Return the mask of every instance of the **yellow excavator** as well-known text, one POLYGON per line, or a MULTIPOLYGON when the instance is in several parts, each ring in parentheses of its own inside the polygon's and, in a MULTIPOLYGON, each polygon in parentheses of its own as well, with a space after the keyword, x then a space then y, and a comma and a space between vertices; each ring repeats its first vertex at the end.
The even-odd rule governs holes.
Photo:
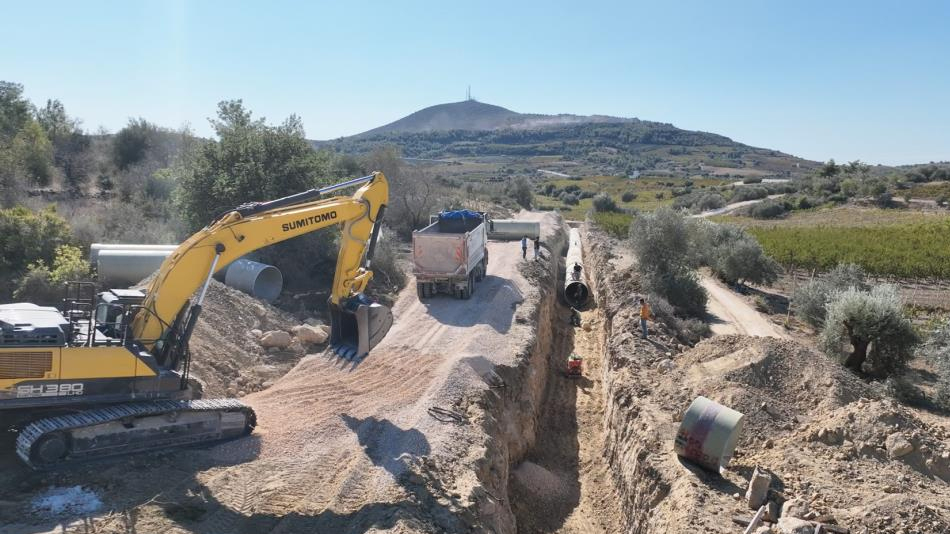
POLYGON ((33 468, 45 468, 77 461, 230 439, 251 433, 257 420, 251 408, 234 399, 198 399, 189 385, 189 342, 213 274, 249 252, 287 239, 335 225, 342 225, 339 252, 329 305, 331 316, 330 345, 339 356, 352 360, 363 358, 386 334, 393 323, 390 310, 362 294, 373 275, 371 263, 388 197, 388 184, 382 172, 364 177, 270 201, 245 204, 225 213, 182 243, 164 262, 146 290, 114 289, 97 294, 93 284, 78 284, 68 294, 62 310, 28 303, 0 304, 0 413, 11 414, 22 421, 15 448, 19 457, 33 468), (339 189, 360 186, 352 196, 327 196, 339 189))

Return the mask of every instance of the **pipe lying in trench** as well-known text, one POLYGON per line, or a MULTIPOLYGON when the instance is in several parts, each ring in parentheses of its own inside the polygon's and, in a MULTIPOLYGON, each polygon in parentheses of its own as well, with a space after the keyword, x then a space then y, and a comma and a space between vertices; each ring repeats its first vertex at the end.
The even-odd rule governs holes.
POLYGON ((585 273, 583 265, 583 257, 580 233, 575 227, 570 230, 568 247, 565 266, 566 267, 564 293, 565 299, 568 305, 575 308, 580 308, 585 305, 590 297, 590 291, 584 277, 585 273))

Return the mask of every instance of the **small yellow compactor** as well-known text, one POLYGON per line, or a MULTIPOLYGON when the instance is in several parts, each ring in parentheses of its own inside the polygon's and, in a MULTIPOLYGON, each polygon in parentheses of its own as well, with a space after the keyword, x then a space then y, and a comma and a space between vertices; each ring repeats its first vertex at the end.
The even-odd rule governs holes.
POLYGON ((249 203, 227 212, 183 242, 165 261, 146 290, 114 289, 98 293, 92 284, 72 285, 62 310, 28 303, 0 304, 0 411, 21 421, 15 452, 31 467, 44 468, 82 460, 210 442, 247 435, 256 425, 254 410, 235 399, 197 399, 189 384, 189 338, 199 317, 204 297, 213 274, 247 253, 287 239, 335 225, 342 225, 340 247, 329 305, 331 313, 331 346, 339 356, 352 360, 363 358, 386 334, 393 323, 390 310, 362 294, 372 276, 371 261, 388 199, 388 183, 381 172, 272 201, 249 203), (347 187, 359 187, 352 196, 327 196, 347 187))

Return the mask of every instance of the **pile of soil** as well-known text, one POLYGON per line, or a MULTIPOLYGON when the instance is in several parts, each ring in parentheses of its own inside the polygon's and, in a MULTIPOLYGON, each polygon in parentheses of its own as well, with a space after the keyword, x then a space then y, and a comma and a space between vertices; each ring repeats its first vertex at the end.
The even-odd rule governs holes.
MULTIPOLYGON (((649 342, 636 336, 638 316, 622 304, 636 284, 636 275, 620 274, 613 266, 615 248, 599 242, 595 234, 589 268, 594 271, 599 304, 606 316, 605 381, 608 390, 606 455, 624 498, 625 516, 633 532, 741 532, 731 517, 754 515, 744 497, 753 470, 759 466, 773 475, 770 498, 778 503, 797 498, 808 504, 808 517, 836 523, 858 533, 950 532, 950 436, 945 415, 920 412, 886 397, 880 387, 866 382, 812 347, 792 341, 733 335, 705 340, 692 349, 676 345, 673 334, 663 324, 654 324, 656 333, 649 342), (745 420, 735 458, 722 475, 706 471, 678 458, 671 449, 684 410, 700 394, 745 414, 745 420)), ((771 532, 782 532, 773 524, 771 532)))
POLYGON ((275 380, 288 372, 308 351, 313 352, 322 348, 303 347, 295 337, 286 349, 264 349, 259 342, 262 333, 275 330, 288 332, 299 323, 294 317, 266 303, 216 281, 212 280, 205 298, 202 312, 190 342, 192 356, 191 375, 201 383, 204 397, 237 397, 269 387, 275 380))

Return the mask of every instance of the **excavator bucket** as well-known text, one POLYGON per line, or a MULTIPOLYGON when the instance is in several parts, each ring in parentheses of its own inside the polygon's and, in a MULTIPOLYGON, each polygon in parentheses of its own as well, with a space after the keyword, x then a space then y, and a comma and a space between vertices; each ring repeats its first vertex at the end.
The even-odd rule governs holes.
POLYGON ((392 325, 393 319, 392 313, 389 308, 370 299, 361 293, 344 301, 337 305, 330 302, 331 326, 330 344, 336 354, 348 360, 357 360, 362 358, 385 337, 392 325))

